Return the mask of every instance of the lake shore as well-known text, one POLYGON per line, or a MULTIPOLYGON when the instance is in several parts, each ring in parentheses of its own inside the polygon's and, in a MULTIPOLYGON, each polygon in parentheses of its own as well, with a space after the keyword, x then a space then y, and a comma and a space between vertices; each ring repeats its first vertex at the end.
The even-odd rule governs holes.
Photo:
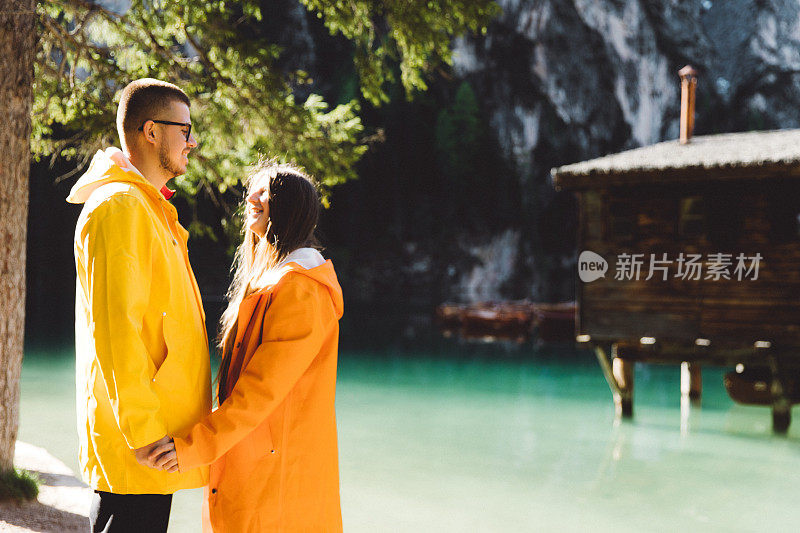
POLYGON ((0 532, 85 532, 88 528, 88 516, 92 490, 75 476, 67 466, 44 449, 18 440, 15 451, 15 467, 37 474, 41 480, 37 500, 23 503, 7 502, 0 502, 0 532))

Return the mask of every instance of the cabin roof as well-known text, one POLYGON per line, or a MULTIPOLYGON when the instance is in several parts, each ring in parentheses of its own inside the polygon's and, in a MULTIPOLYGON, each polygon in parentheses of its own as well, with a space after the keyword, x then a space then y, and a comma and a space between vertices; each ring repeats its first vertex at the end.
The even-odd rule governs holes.
POLYGON ((800 175, 800 129, 719 134, 693 137, 689 144, 681 145, 676 139, 551 169, 551 173, 556 189, 586 189, 649 183, 664 183, 733 178, 759 178, 792 175, 800 175))

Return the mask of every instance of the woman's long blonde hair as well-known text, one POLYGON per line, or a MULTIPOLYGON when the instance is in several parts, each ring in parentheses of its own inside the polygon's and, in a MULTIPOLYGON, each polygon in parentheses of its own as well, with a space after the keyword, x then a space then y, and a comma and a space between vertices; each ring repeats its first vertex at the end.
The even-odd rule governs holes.
POLYGON ((237 249, 232 268, 234 275, 227 295, 228 305, 220 320, 220 331, 218 342, 224 359, 227 355, 236 334, 239 306, 245 297, 262 288, 258 281, 265 279, 265 275, 279 264, 295 249, 303 247, 318 247, 314 232, 319 218, 320 208, 320 199, 312 178, 294 165, 285 163, 280 164, 272 160, 261 160, 246 178, 246 197, 255 189, 264 185, 268 193, 269 219, 266 234, 262 237, 242 225, 243 241, 237 249))

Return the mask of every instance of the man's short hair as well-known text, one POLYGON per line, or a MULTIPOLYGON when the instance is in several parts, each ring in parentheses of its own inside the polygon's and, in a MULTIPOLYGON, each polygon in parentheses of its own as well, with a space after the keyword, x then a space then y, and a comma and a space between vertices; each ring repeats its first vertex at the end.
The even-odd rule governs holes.
POLYGON ((133 139, 139 129, 145 121, 153 119, 165 119, 158 115, 168 108, 172 102, 177 101, 190 106, 190 101, 186 93, 174 84, 151 78, 142 78, 129 83, 122 91, 116 119, 118 132, 123 148, 130 147, 129 140, 133 139))

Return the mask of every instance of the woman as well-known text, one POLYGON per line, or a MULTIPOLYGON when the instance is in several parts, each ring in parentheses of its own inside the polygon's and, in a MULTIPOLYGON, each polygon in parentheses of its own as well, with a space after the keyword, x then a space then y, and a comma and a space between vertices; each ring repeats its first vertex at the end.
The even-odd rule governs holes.
POLYGON ((187 436, 154 450, 149 456, 153 466, 172 471, 182 471, 210 463, 204 520, 216 532, 311 531, 340 531, 342 527, 339 497, 338 458, 334 405, 339 320, 343 310, 342 294, 331 261, 325 261, 315 248, 314 232, 320 211, 320 200, 310 178, 291 165, 260 164, 249 178, 244 239, 237 252, 234 277, 229 293, 229 304, 221 320, 221 347, 223 356, 218 385, 219 408, 193 427, 187 436))

